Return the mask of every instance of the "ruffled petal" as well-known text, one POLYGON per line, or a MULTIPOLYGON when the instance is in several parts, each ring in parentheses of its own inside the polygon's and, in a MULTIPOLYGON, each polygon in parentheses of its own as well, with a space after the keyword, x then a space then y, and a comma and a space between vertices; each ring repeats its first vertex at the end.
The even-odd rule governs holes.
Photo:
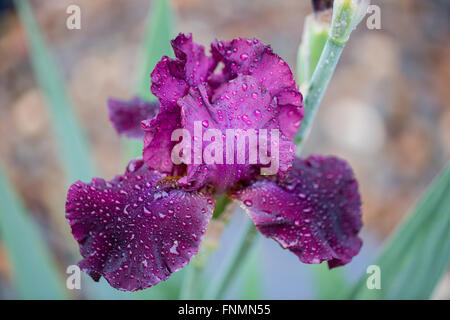
POLYGON ((217 64, 217 61, 211 57, 205 55, 204 48, 203 46, 195 43, 192 39, 192 34, 185 35, 181 33, 171 42, 174 52, 177 58, 184 62, 184 77, 189 86, 196 86, 206 81, 208 77, 214 70, 217 64))
MULTIPOLYGON (((303 117, 303 102, 288 65, 267 46, 256 40, 237 39, 230 42, 214 42, 211 49, 212 57, 205 55, 203 46, 193 43, 191 35, 180 34, 172 43, 176 58, 163 57, 152 73, 152 91, 159 99, 161 107, 156 119, 142 122, 146 133, 143 156, 150 168, 171 174, 174 167, 171 157, 172 150, 178 142, 171 141, 171 135, 175 129, 187 129, 194 138, 194 124, 201 121, 205 129, 217 129, 225 135, 225 129, 255 130, 266 129, 269 135, 267 140, 270 144, 272 129, 279 130, 279 163, 275 171, 282 175, 289 170, 295 153, 295 144, 291 141, 297 132, 303 117), (220 60, 226 65, 220 73, 213 73, 220 60)), ((211 185, 218 191, 223 191, 239 181, 246 181, 255 175, 255 166, 249 164, 248 154, 244 164, 234 161, 232 165, 227 164, 225 159, 220 163, 211 164, 191 162, 187 164, 186 176, 179 181, 186 187, 199 188, 207 184, 211 185)), ((208 144, 202 143, 202 153, 208 144)), ((226 141, 223 145, 225 155, 226 141)))
POLYGON ((141 139, 144 137, 144 132, 141 126, 141 121, 154 118, 159 110, 159 102, 155 101, 151 102, 146 102, 138 98, 135 98, 129 101, 113 99, 109 99, 108 102, 109 117, 114 127, 119 135, 125 135, 130 138, 141 139))
POLYGON ((172 162, 171 155, 172 149, 175 144, 171 139, 172 132, 176 129, 180 127, 180 116, 179 112, 171 112, 162 109, 154 119, 142 121, 141 125, 145 133, 143 155, 144 160, 150 168, 163 173, 173 174, 174 168, 174 163, 172 162))
POLYGON ((143 156, 150 168, 170 174, 174 167, 169 156, 175 143, 171 141, 171 135, 174 130, 181 127, 180 118, 180 108, 177 103, 181 99, 186 95, 190 87, 194 87, 205 81, 213 71, 217 63, 213 58, 205 55, 204 47, 193 42, 191 34, 187 35, 181 33, 171 42, 176 58, 174 59, 165 56, 157 64, 151 75, 152 81, 151 91, 158 98, 161 104, 160 112, 155 120, 143 122, 143 128, 146 133, 145 138, 143 156))
POLYGON ((204 47, 193 42, 191 34, 185 35, 181 33, 171 42, 176 58, 174 59, 165 56, 157 64, 151 75, 152 81, 151 89, 154 95, 158 98, 162 105, 172 106, 176 106, 177 101, 185 95, 189 87, 194 87, 201 83, 206 81, 208 77, 213 71, 217 65, 217 61, 211 57, 205 55, 204 47))
POLYGON ((249 186, 236 191, 232 196, 243 204, 258 230, 265 236, 274 239, 284 248, 288 249, 299 257, 303 263, 320 263, 327 260, 330 268, 347 264, 359 251, 363 241, 357 236, 362 226, 361 217, 361 201, 358 189, 358 184, 349 165, 345 161, 332 157, 312 156, 304 160, 296 158, 291 171, 285 179, 260 179, 249 186))
MULTIPOLYGON (((284 109, 278 107, 270 94, 259 85, 257 79, 251 76, 241 75, 227 84, 221 96, 211 104, 209 100, 206 86, 201 85, 196 89, 191 89, 185 97, 178 102, 181 107, 182 127, 190 132, 191 137, 195 137, 195 124, 202 129, 202 137, 204 130, 216 129, 220 134, 218 139, 222 139, 222 151, 221 164, 208 164, 204 159, 196 164, 193 156, 190 163, 187 167, 187 176, 179 182, 200 186, 204 184, 213 185, 217 190, 222 191, 234 185, 239 181, 245 181, 254 176, 256 172, 255 168, 263 166, 260 161, 252 162, 249 156, 249 140, 245 138, 245 162, 238 162, 238 141, 243 135, 237 129, 250 134, 253 129, 256 143, 251 150, 258 157, 258 146, 262 138, 266 137, 268 151, 272 154, 271 145, 274 132, 278 134, 279 142, 273 145, 279 150, 278 164, 274 174, 287 172, 290 168, 295 155, 295 144, 284 134, 287 127, 283 127, 285 120, 284 109), (233 160, 228 159, 226 149, 230 141, 234 146, 233 160), (238 133, 232 141, 226 139, 227 133, 231 129, 238 133)), ((202 142, 202 153, 212 142, 213 141, 202 142)), ((195 145, 193 139, 191 144, 195 145)))
POLYGON ((91 183, 76 182, 69 188, 66 206, 66 215, 75 238, 78 242, 83 259, 79 264, 80 268, 87 273, 97 282, 102 275, 113 287, 122 290, 133 291, 147 288, 167 279, 171 274, 186 265, 197 252, 203 235, 213 210, 214 202, 209 196, 194 192, 187 192, 177 189, 173 180, 155 171, 149 170, 142 160, 132 160, 128 166, 124 175, 118 176, 109 182, 98 178, 93 179, 91 183))
POLYGON ((177 59, 173 59, 165 56, 156 64, 155 68, 151 74, 152 83, 151 88, 152 93, 157 97, 161 104, 161 108, 165 108, 169 111, 177 108, 177 101, 186 94, 189 87, 185 79, 184 67, 184 63, 177 59))
POLYGON ((258 79, 259 84, 268 90, 272 96, 277 96, 286 90, 298 91, 293 75, 287 63, 272 51, 271 47, 265 45, 257 39, 247 39, 240 38, 230 41, 219 41, 215 40, 211 45, 211 50, 214 57, 224 63, 225 67, 223 73, 229 81, 239 75, 251 75, 258 79))

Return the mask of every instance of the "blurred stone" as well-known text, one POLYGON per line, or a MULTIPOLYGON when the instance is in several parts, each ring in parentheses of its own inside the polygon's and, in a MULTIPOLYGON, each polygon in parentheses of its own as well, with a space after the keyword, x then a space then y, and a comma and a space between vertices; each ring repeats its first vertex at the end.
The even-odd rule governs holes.
POLYGON ((352 99, 346 99, 329 106, 320 120, 323 129, 331 140, 342 145, 347 148, 351 149, 353 152, 360 153, 374 154, 380 151, 384 144, 386 135, 383 120, 375 108, 368 105, 363 101, 352 99))
POLYGON ((441 281, 437 288, 435 290, 431 298, 434 300, 450 300, 450 271, 448 271, 444 276, 441 281))
POLYGON ((440 119, 439 124, 439 136, 441 143, 441 145, 445 153, 446 157, 450 156, 450 109, 446 110, 440 119))
POLYGON ((10 281, 11 279, 11 271, 7 256, 7 254, 4 248, 0 242, 0 274, 2 278, 6 278, 5 279, 10 281))
POLYGON ((395 137, 391 138, 388 148, 397 172, 407 178, 411 178, 416 177, 418 172, 422 172, 425 170, 431 159, 432 149, 433 142, 425 124, 418 121, 412 121, 398 133, 395 137))
POLYGON ((40 91, 36 89, 33 89, 26 92, 18 98, 17 102, 12 106, 12 117, 16 130, 25 137, 32 137, 46 129, 49 125, 44 103, 40 91))

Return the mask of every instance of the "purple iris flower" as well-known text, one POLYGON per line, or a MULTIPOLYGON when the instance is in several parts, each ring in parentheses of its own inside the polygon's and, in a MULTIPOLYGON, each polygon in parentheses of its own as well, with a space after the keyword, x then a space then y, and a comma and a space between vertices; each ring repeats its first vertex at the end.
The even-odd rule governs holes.
MULTIPOLYGON (((349 165, 344 161, 334 157, 314 156, 304 159, 295 158, 295 145, 292 140, 303 119, 303 101, 289 66, 267 46, 255 39, 236 39, 230 42, 214 41, 211 45, 211 56, 205 55, 204 47, 193 42, 191 35, 180 34, 172 43, 175 58, 163 57, 151 74, 151 90, 160 102, 147 103, 136 98, 130 101, 109 100, 110 119, 118 132, 133 138, 144 139, 143 159, 131 160, 123 175, 118 175, 111 181, 95 178, 88 184, 78 181, 70 187, 67 198, 66 215, 84 258, 78 265, 96 281, 102 276, 116 289, 132 291, 144 289, 165 280, 174 272, 185 266, 197 252, 214 209, 214 198, 225 193, 242 205, 260 232, 294 253, 303 263, 320 263, 327 260, 330 268, 346 264, 359 252, 362 242, 358 235, 361 225, 361 202, 357 182, 349 165), (221 133, 217 140, 225 140, 226 129, 254 130, 259 134, 264 130, 281 133, 276 146, 279 151, 279 166, 275 175, 260 175, 263 164, 250 163, 248 154, 242 163, 207 163, 195 161, 195 156, 184 154, 181 163, 173 163, 173 150, 180 141, 173 139, 173 131, 183 128, 195 138, 196 123, 201 123, 201 129, 214 129, 221 133)), ((229 153, 225 144, 219 144, 223 150, 214 149, 223 157, 227 154, 237 157, 237 149, 229 153)), ((199 146, 202 152, 206 151, 209 144, 202 141, 199 146)), ((249 141, 245 139, 245 147, 249 147, 249 141)), ((274 153, 273 144, 268 154, 274 153)))

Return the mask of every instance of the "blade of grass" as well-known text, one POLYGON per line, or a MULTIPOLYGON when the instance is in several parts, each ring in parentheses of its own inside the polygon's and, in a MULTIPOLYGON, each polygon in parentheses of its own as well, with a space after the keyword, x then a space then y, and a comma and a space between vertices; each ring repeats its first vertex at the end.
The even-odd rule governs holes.
POLYGON ((171 49, 170 40, 172 39, 173 27, 173 13, 167 0, 154 0, 151 8, 145 29, 141 52, 140 65, 140 73, 137 86, 137 92, 140 97, 145 100, 154 100, 155 98, 150 90, 150 75, 158 61, 165 55, 170 55, 172 50, 171 49))
MULTIPOLYGON (((73 111, 73 106, 69 98, 61 76, 48 48, 34 16, 28 0, 22 0, 14 2, 27 37, 30 54, 30 58, 36 79, 40 88, 46 99, 52 127, 55 136, 61 159, 62 165, 65 171, 67 182, 78 180, 90 180, 94 175, 95 170, 93 161, 90 155, 90 147, 85 138, 82 130, 73 111)), ((117 297, 116 293, 106 284, 94 286, 87 284, 86 293, 93 298, 113 298, 117 297)))
POLYGON ((67 299, 68 295, 56 266, 51 255, 36 226, 31 215, 25 209, 19 198, 14 191, 12 186, 0 166, 0 236, 8 255, 13 271, 13 287, 19 299, 67 299))
POLYGON ((352 291, 350 297, 356 299, 428 299, 445 271, 448 267, 450 262, 450 238, 449 234, 450 228, 450 164, 435 180, 413 210, 411 214, 395 233, 375 263, 381 270, 381 290, 368 290, 366 286, 366 277, 362 278, 352 291))
POLYGON ((205 291, 203 298, 206 299, 222 299, 229 286, 238 274, 240 274, 241 268, 248 257, 247 253, 252 249, 254 240, 257 233, 253 223, 250 219, 246 219, 243 233, 237 243, 233 246, 228 254, 225 258, 225 263, 218 271, 205 291))
MULTIPOLYGON (((150 75, 156 64, 164 55, 171 56, 171 49, 170 40, 172 39, 174 14, 167 0, 155 0, 152 5, 149 14, 145 29, 140 56, 139 75, 137 85, 137 94, 141 99, 149 101, 156 100, 150 89, 150 75)), ((142 156, 143 145, 142 141, 136 141, 128 139, 126 142, 127 156, 135 158, 142 156)))
POLYGON ((74 113, 72 104, 69 100, 63 80, 45 42, 43 36, 34 16, 28 0, 15 0, 14 2, 22 24, 25 30, 28 41, 31 62, 37 82, 46 99, 51 121, 52 128, 55 135, 62 163, 67 175, 68 181, 81 180, 87 180, 93 177, 94 173, 94 164, 91 155, 90 148, 74 113))
POLYGON ((311 269, 316 281, 315 285, 317 289, 317 299, 323 300, 338 299, 351 288, 348 283, 344 275, 343 270, 338 268, 330 270, 326 262, 319 265, 314 265, 310 266, 311 269))
POLYGON ((250 250, 249 255, 246 259, 246 261, 243 266, 243 278, 244 276, 243 286, 241 294, 241 299, 248 300, 259 300, 263 298, 262 293, 261 281, 262 277, 261 272, 261 247, 260 242, 256 242, 252 249, 250 250))

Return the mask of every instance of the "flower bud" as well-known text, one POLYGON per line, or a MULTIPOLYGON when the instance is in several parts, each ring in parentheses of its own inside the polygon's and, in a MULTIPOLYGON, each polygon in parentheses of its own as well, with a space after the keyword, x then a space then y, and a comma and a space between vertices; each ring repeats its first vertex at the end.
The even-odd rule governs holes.
POLYGON ((303 94, 307 91, 308 84, 320 58, 322 51, 327 40, 331 24, 331 15, 332 17, 331 9, 323 11, 318 11, 315 13, 308 15, 305 21, 303 31, 302 40, 298 50, 297 61, 297 79, 303 94))
POLYGON ((340 45, 344 45, 348 40, 351 33, 366 15, 370 0, 335 0, 333 7, 333 18, 329 36, 331 40, 340 45))

